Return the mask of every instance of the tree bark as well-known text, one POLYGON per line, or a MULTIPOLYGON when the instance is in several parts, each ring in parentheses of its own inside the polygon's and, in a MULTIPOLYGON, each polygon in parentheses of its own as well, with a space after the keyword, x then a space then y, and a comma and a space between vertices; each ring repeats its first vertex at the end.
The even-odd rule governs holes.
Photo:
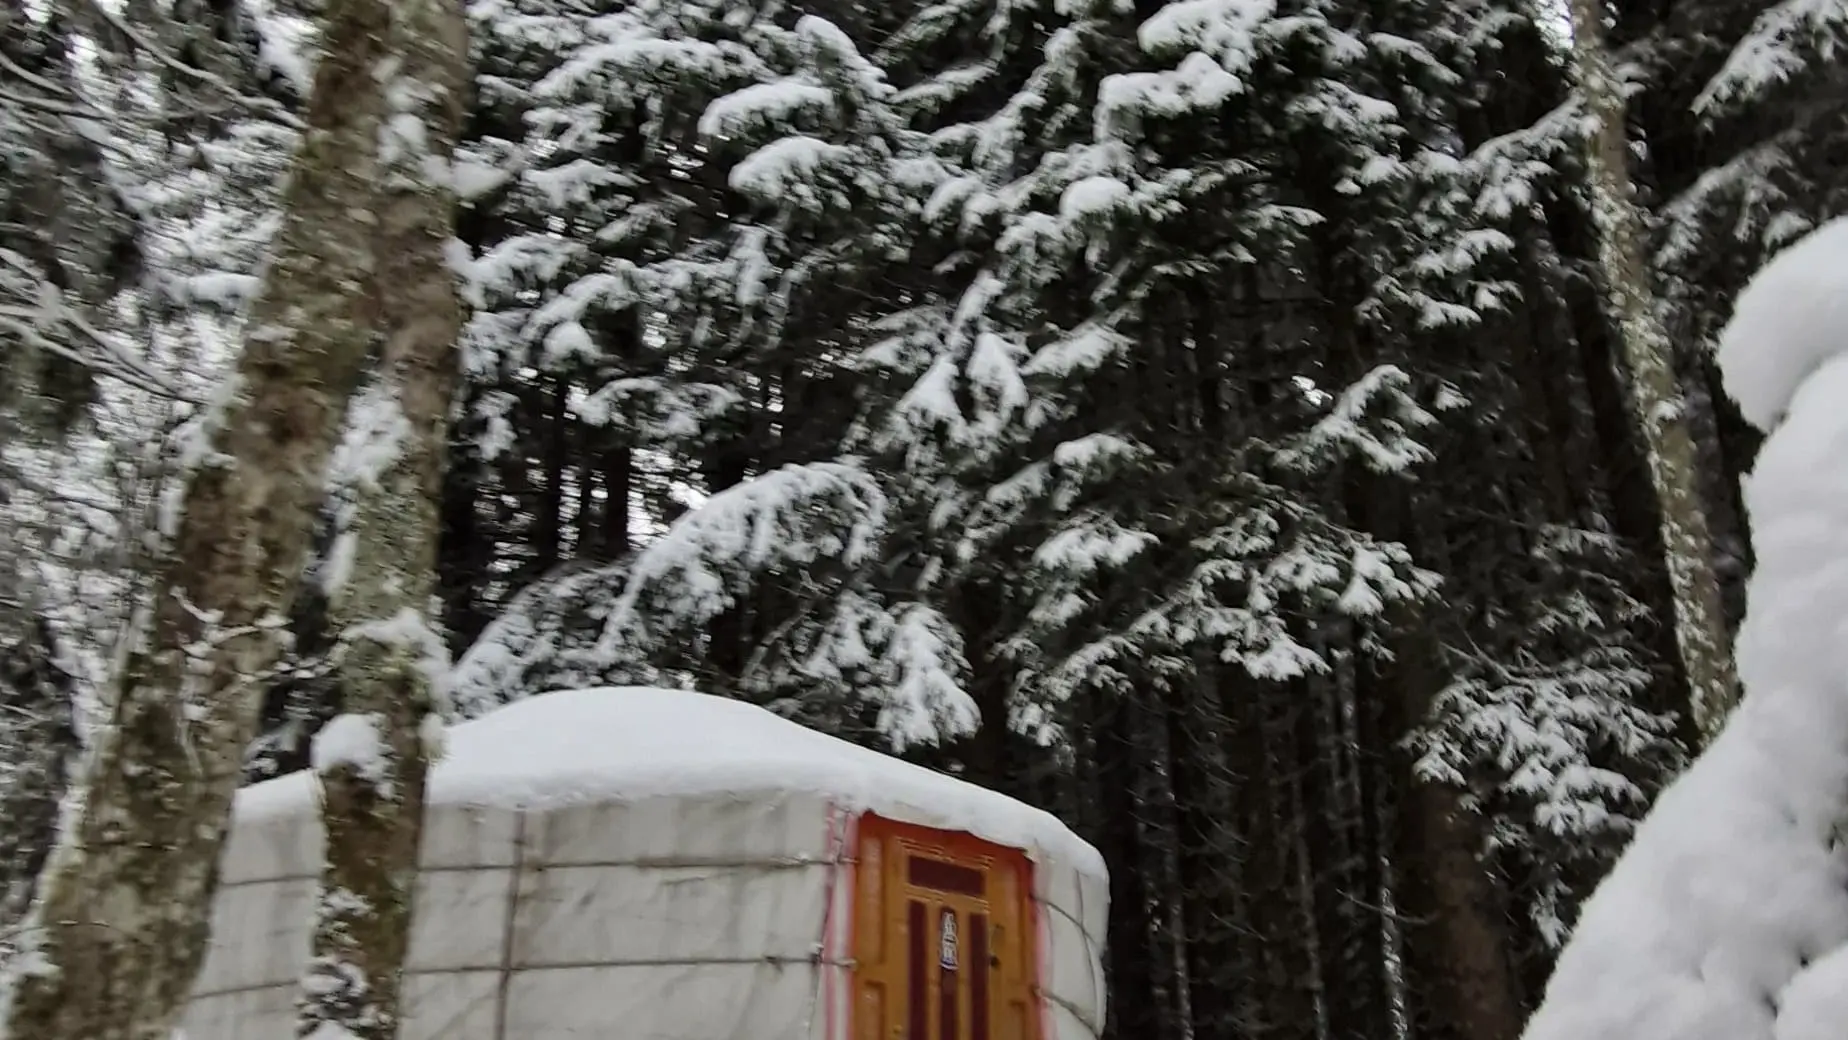
POLYGON ((401 1019, 399 979, 408 945, 427 768, 425 726, 441 724, 434 695, 448 652, 428 614, 437 595, 436 564, 442 525, 440 502, 449 410, 459 377, 456 352, 463 316, 446 253, 455 232, 455 197, 446 175, 462 120, 467 71, 467 25, 456 0, 395 0, 382 85, 386 99, 377 244, 377 314, 384 341, 379 373, 349 411, 347 438, 333 468, 345 499, 339 538, 351 563, 339 587, 330 588, 330 616, 343 644, 334 670, 342 713, 323 730, 314 750, 327 843, 312 949, 299 1006, 299 1036, 395 1040, 401 1019))
MULTIPOLYGON (((1453 787, 1417 776, 1411 760, 1401 766, 1404 802, 1397 813, 1401 825, 1397 848, 1391 850, 1405 895, 1399 906, 1409 917, 1402 922, 1411 984, 1428 1016, 1413 1033, 1446 1040, 1517 1040, 1523 1018, 1518 983, 1512 968, 1505 895, 1483 860, 1482 822, 1453 787)), ((1402 691, 1402 725, 1428 717, 1430 695, 1444 682, 1431 635, 1413 630, 1400 639, 1393 662, 1385 667, 1385 680, 1402 691)))
POLYGON ((1599 264, 1629 377, 1630 403, 1643 433, 1674 604, 1678 650, 1688 686, 1691 715, 1703 742, 1717 733, 1737 698, 1737 681, 1732 662, 1709 523, 1700 490, 1697 453, 1673 359, 1672 345, 1657 309, 1646 257, 1646 227, 1630 173, 1624 97, 1605 42, 1604 9, 1601 0, 1572 0, 1573 52, 1578 79, 1593 126, 1587 158, 1592 215, 1599 230, 1599 264))
POLYGON ((94 762, 83 813, 53 855, 24 966, 6 993, 5 1035, 36 1040, 168 1040, 205 952, 216 869, 245 749, 256 731, 266 675, 283 652, 282 630, 300 575, 340 411, 363 366, 370 341, 362 291, 371 278, 372 197, 382 97, 375 79, 389 7, 380 0, 332 0, 327 9, 326 57, 320 62, 305 133, 283 201, 284 216, 236 370, 195 431, 181 505, 168 530, 172 546, 159 567, 151 620, 121 676, 115 712, 94 762))

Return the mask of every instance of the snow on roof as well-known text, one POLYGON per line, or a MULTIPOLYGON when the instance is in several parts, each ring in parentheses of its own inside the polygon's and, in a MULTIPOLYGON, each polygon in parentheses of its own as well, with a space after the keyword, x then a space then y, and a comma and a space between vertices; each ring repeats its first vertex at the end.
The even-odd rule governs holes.
MULTIPOLYGON (((906 822, 969 833, 1061 863, 1098 878, 1108 877, 1101 855, 1052 815, 995 792, 817 732, 743 702, 682 690, 624 687, 559 691, 525 699, 448 730, 445 751, 428 781, 431 803, 534 809, 662 796, 798 792, 828 796, 847 809, 871 811, 906 822)), ((311 774, 303 772, 252 786, 238 793, 237 816, 242 820, 314 811, 311 774)))
POLYGON ((1848 216, 1825 223, 1773 258, 1752 279, 1736 304, 1734 315, 1722 333, 1717 353, 1726 392, 1739 403, 1744 418, 1763 431, 1772 428, 1787 410, 1799 386, 1829 358, 1848 353, 1848 216))

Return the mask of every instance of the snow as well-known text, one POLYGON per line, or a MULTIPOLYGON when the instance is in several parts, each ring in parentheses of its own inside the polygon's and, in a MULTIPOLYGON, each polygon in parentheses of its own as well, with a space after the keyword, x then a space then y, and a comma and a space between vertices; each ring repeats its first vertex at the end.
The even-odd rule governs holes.
POLYGON ((1075 223, 1105 215, 1125 202, 1131 194, 1127 185, 1113 177, 1100 175, 1085 178, 1067 186, 1062 194, 1060 205, 1061 219, 1069 223, 1075 223))
POLYGON ((741 137, 763 128, 789 125, 805 119, 819 119, 834 115, 833 94, 823 86, 792 79, 751 85, 717 99, 707 106, 699 122, 699 133, 707 138, 741 137))
POLYGON ((808 44, 811 59, 824 74, 835 77, 845 74, 856 92, 870 99, 888 99, 895 92, 885 81, 884 71, 860 54, 850 36, 831 21, 811 13, 801 17, 795 25, 796 35, 808 44))
POLYGON ((548 365, 556 365, 576 359, 584 359, 593 362, 602 356, 594 340, 582 324, 574 320, 566 320, 553 327, 544 339, 544 359, 548 365))
POLYGON ((450 670, 450 661, 446 643, 421 612, 408 605, 400 608, 392 615, 368 620, 350 626, 343 634, 348 641, 368 640, 382 645, 402 648, 416 652, 415 664, 440 700, 442 689, 450 670))
POLYGON ((964 659, 957 629, 930 607, 913 605, 900 616, 889 639, 889 656, 895 682, 880 708, 877 725, 899 751, 914 745, 933 745, 946 738, 973 735, 980 722, 980 711, 946 663, 964 659))
POLYGON ((1103 79, 1094 116, 1094 132, 1098 139, 1130 138, 1148 118, 1176 117, 1198 110, 1215 110, 1245 89, 1244 79, 1258 57, 1260 31, 1276 14, 1273 0, 1178 0, 1163 6, 1138 29, 1138 44, 1145 53, 1158 59, 1179 60, 1173 68, 1161 71, 1115 74, 1103 79))
POLYGON ((1848 948, 1843 948, 1818 961, 1801 973, 1783 992, 1773 1040, 1837 1040, 1841 1033, 1842 1022, 1848 1015, 1848 948))
POLYGON ((1809 64, 1804 52, 1814 47, 1819 64, 1839 59, 1839 42, 1848 29, 1848 7, 1839 0, 1783 0, 1762 10, 1753 26, 1695 101, 1695 112, 1712 116, 1742 101, 1756 97, 1768 89, 1794 79, 1809 64))
POLYGON ((1720 358, 1726 382, 1754 422, 1774 428, 1745 487, 1757 559, 1736 654, 1746 698, 1711 747, 1660 799, 1617 866, 1588 903, 1525 1040, 1780 1040, 1839 1034, 1848 955, 1848 856, 1842 848, 1848 780, 1848 598, 1848 472, 1838 464, 1848 451, 1848 357, 1834 357, 1848 313, 1848 223, 1836 222, 1782 255, 1753 282, 1725 336, 1720 358))
POLYGON ((274 3, 267 2, 250 5, 258 48, 258 70, 281 78, 298 97, 306 98, 312 90, 315 63, 313 23, 305 19, 278 12, 274 3))
POLYGON ((1102 81, 1094 114, 1094 134, 1100 139, 1129 139, 1148 118, 1177 118, 1196 111, 1217 109, 1244 90, 1244 84, 1238 77, 1204 54, 1197 52, 1187 55, 1172 71, 1111 74, 1102 81))
POLYGON ((1137 40, 1144 51, 1153 55, 1169 55, 1194 51, 1209 55, 1229 71, 1242 71, 1250 66, 1258 48, 1256 36, 1260 28, 1276 16, 1276 4, 1270 0, 1178 0, 1164 6, 1140 27, 1137 40))
POLYGON ((943 427, 953 431, 961 429, 964 424, 962 413, 956 397, 957 368, 954 359, 948 356, 940 356, 906 392, 894 409, 887 439, 894 445, 922 441, 922 432, 943 427))
POLYGON ((991 418, 990 425, 996 427, 1029 402, 1029 392, 1018 370, 1018 362, 1024 355, 1024 349, 996 333, 984 331, 976 335, 966 366, 966 382, 969 389, 978 395, 978 405, 985 406, 991 418))
POLYGON ((1043 375, 1055 377, 1066 377, 1077 373, 1094 371, 1123 354, 1133 344, 1130 338, 1113 329, 1099 323, 1086 323, 1065 336, 1038 349, 1021 367, 1022 375, 1043 375))
POLYGON ((198 304, 235 312, 244 310, 255 297, 261 286, 261 279, 254 275, 225 272, 212 272, 187 277, 182 284, 178 302, 184 304, 198 304))
MULTIPOLYGON (((358 533, 349 529, 340 531, 335 535, 327 552, 316 568, 315 572, 319 587, 325 595, 332 595, 345 589, 351 580, 357 561, 359 545, 358 533)), ((351 512, 350 507, 343 512, 351 512)), ((350 522, 350 518, 341 518, 350 522)))
POLYGON ((500 166, 472 160, 459 160, 453 164, 451 173, 452 187, 460 201, 465 203, 480 200, 499 188, 511 179, 511 174, 500 166))
POLYGON ((680 78, 701 82, 720 82, 731 72, 726 49, 706 41, 621 35, 627 27, 617 26, 618 39, 581 48, 573 58, 538 82, 534 92, 539 98, 568 98, 576 92, 592 92, 603 82, 643 83, 680 78))
POLYGON ((803 135, 793 135, 762 147, 737 164, 729 175, 730 186, 740 193, 767 200, 791 195, 810 200, 815 198, 810 184, 826 170, 842 166, 850 161, 853 154, 850 149, 803 135))
POLYGON ((1801 384, 1827 360, 1848 351, 1848 216, 1830 221, 1772 259, 1749 283, 1719 341, 1718 359, 1727 393, 1737 401, 1745 418, 1761 429, 1772 429, 1801 384))
POLYGON ((1145 551, 1155 547, 1160 540, 1151 532, 1125 529, 1109 518, 1091 518, 1080 524, 1054 533, 1034 551, 1033 560, 1038 568, 1088 575, 1112 568, 1120 568, 1145 551))
POLYGON ((666 628, 678 620, 708 620, 731 605, 736 573, 805 566, 825 558, 837 558, 847 566, 858 566, 870 559, 886 523, 887 502, 876 482, 857 466, 840 463, 786 465, 712 496, 699 509, 690 512, 635 556, 626 588, 609 608, 598 644, 600 653, 613 656, 652 628, 666 628))
POLYGON ((306 1036, 305 1040, 358 1040, 358 1035, 339 1023, 323 1020, 318 1023, 313 1030, 306 1036))
MULTIPOLYGON (((597 801, 623 801, 654 797, 804 793, 829 797, 844 807, 928 826, 967 831, 985 839, 1053 858, 1097 879, 1108 877, 1101 855, 1052 816, 1000 794, 819 733, 742 702, 688 691, 624 687, 560 691, 526 699, 448 730, 445 756, 430 773, 430 803, 540 810, 597 801)), ((237 797, 239 821, 315 812, 310 774, 301 773, 245 788, 237 797)), ((316 758, 355 751, 363 720, 342 715, 316 741, 316 758)))
POLYGON ((372 383, 356 395, 350 405, 341 442, 336 446, 329 464, 330 483, 376 491, 386 473, 401 458, 404 444, 415 435, 399 403, 396 385, 388 383, 372 383))
POLYGON ((389 788, 390 755, 382 733, 383 717, 376 713, 357 714, 345 713, 334 717, 316 734, 311 743, 311 766, 315 773, 324 775, 343 768, 350 768, 359 776, 384 789, 389 788))

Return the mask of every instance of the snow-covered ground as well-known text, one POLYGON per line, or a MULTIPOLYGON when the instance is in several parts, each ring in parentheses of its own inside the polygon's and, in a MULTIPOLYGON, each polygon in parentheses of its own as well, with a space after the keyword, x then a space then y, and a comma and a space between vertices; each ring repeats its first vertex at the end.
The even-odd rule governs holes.
POLYGON ((1769 436, 1744 489, 1757 559, 1736 653, 1745 699, 1718 739, 1659 800, 1618 865, 1588 902, 1525 1040, 1821 1040, 1840 1036, 1848 1016, 1848 857, 1840 839, 1848 819, 1848 223, 1848 217, 1826 224, 1776 258, 1747 287, 1718 351, 1727 391, 1769 436))

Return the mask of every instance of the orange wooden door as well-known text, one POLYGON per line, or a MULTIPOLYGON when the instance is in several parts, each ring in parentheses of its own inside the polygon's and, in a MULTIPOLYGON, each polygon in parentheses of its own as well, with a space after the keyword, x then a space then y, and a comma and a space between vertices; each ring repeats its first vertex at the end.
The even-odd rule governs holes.
POLYGON ((1030 862, 1023 853, 963 834, 901 824, 868 814, 860 822, 856 899, 853 1040, 1038 1040, 1037 973, 1030 862))

